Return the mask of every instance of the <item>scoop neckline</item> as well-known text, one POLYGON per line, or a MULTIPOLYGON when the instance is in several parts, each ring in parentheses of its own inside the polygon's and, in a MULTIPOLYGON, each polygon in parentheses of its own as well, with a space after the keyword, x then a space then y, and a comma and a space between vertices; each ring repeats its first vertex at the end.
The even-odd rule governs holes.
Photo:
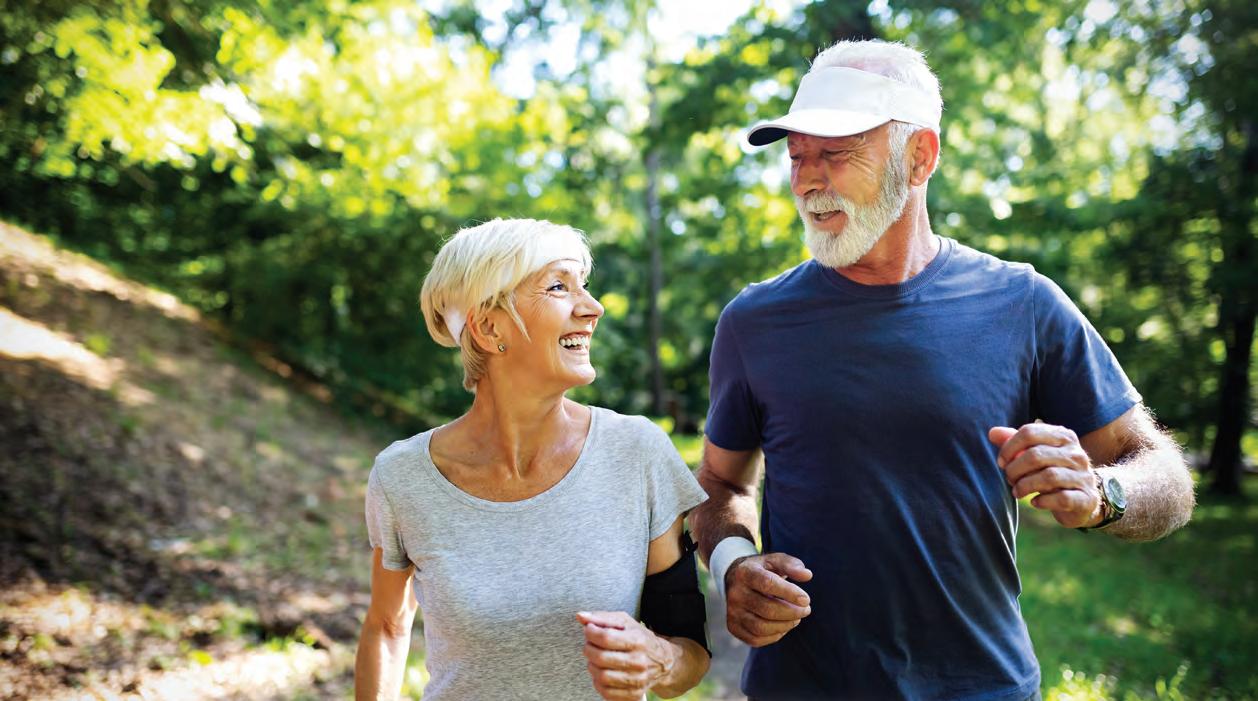
POLYGON ((565 475, 553 485, 539 493, 521 500, 509 501, 494 501, 475 496, 453 483, 436 467, 430 448, 431 438, 440 427, 432 429, 424 434, 420 448, 424 472, 443 492, 457 500, 478 509, 499 512, 517 512, 532 509, 556 499, 569 489, 587 462, 601 418, 601 412, 598 407, 590 406, 591 418, 584 442, 575 462, 565 475))

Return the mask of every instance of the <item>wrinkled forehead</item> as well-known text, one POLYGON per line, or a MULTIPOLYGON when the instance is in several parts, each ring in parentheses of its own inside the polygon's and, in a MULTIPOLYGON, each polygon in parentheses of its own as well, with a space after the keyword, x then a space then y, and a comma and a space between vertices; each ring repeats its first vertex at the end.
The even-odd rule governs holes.
POLYGON ((885 124, 868 131, 846 136, 828 137, 811 135, 798 132, 787 132, 787 139, 788 149, 817 147, 828 148, 848 148, 872 142, 880 131, 885 129, 885 124))

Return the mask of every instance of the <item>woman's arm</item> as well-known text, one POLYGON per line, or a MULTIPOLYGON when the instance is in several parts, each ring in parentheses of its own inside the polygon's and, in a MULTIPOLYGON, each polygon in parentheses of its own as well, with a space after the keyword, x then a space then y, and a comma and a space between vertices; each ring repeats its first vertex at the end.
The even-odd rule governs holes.
POLYGON ((408 652, 412 625, 418 605, 411 588, 413 568, 402 571, 387 570, 382 563, 382 548, 375 548, 373 554, 371 599, 360 637, 355 666, 355 701, 375 701, 379 699, 396 699, 400 691, 408 652))
MULTIPOLYGON (((587 665, 597 691, 606 699, 641 699, 647 689, 666 699, 678 696, 697 685, 709 669, 710 657, 702 645, 688 638, 657 635, 625 612, 581 612, 577 619, 585 626, 587 665)), ((668 531, 651 542, 648 551, 647 576, 665 571, 682 557, 681 541, 683 518, 679 516, 668 531)))

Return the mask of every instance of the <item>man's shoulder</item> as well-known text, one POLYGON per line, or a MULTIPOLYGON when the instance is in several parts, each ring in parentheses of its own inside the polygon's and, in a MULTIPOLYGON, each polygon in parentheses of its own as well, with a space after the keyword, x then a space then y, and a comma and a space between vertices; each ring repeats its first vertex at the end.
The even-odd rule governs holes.
POLYGON ((816 275, 814 260, 809 259, 770 278, 748 284, 726 307, 725 314, 735 314, 753 313, 778 304, 802 294, 808 294, 813 287, 816 275))
POLYGON ((954 266, 958 272, 976 272, 990 277, 1001 278, 1013 278, 1027 280, 1038 274, 1033 265, 1025 262, 1009 261, 959 242, 955 242, 955 250, 953 256, 954 266))

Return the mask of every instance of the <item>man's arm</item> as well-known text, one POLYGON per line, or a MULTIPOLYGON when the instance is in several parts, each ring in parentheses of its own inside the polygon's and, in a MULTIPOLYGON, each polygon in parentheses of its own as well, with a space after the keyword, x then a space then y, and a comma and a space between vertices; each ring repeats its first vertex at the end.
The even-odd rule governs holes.
POLYGON ((695 476, 709 496, 708 500, 691 511, 690 517, 692 533, 698 546, 698 551, 705 564, 709 564, 712 551, 726 537, 741 537, 755 542, 758 529, 757 496, 762 460, 760 450, 732 451, 717 447, 705 437, 701 465, 695 476))
MULTIPOLYGON (((783 553, 760 554, 733 559, 724 575, 727 627, 734 636, 754 647, 770 644, 780 639, 811 612, 808 594, 787 579, 807 582, 813 575, 799 559, 783 553)), ((696 477, 710 498, 690 513, 691 528, 696 537, 703 560, 708 564, 715 548, 727 537, 745 538, 754 542, 757 519, 757 488, 761 464, 759 450, 731 451, 720 448, 705 438, 702 465, 696 477)))
POLYGON ((1146 408, 1139 404, 1110 423, 1079 438, 1067 428, 1046 424, 1029 424, 1018 429, 994 427, 988 437, 1001 448, 997 458, 1017 499, 1039 491, 1030 504, 1053 512, 1058 522, 1067 527, 1089 527, 1101 522, 1101 501, 1094 474, 1117 477, 1127 495, 1127 506, 1123 517, 1103 530, 1125 540, 1146 541, 1161 538, 1189 522, 1194 504, 1193 482, 1179 445, 1166 433, 1158 429, 1146 408))

